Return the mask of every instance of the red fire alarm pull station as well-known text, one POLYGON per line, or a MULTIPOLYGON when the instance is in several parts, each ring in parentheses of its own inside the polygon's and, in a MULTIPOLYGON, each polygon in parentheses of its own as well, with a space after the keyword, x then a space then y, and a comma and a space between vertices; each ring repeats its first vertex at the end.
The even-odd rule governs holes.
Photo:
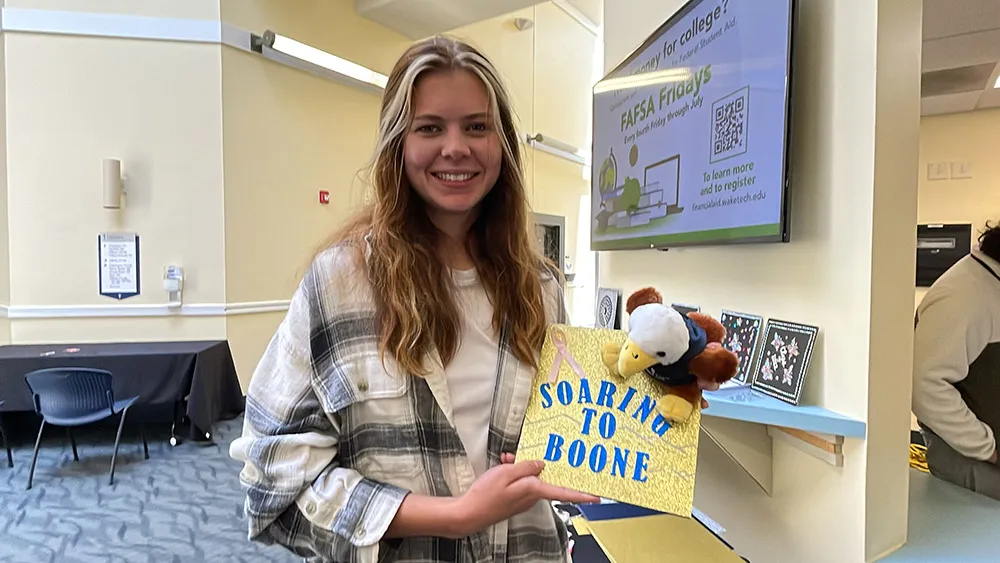
POLYGON ((320 191, 319 192, 319 202, 322 204, 328 204, 329 202, 329 191, 322 190, 320 191))

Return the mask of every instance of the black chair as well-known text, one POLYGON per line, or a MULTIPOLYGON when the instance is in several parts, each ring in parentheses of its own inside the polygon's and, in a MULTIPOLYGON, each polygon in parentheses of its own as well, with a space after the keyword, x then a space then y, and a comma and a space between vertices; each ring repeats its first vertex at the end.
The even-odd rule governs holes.
MULTIPOLYGON (((13 467, 12 451, 6 437, 5 429, 3 425, 2 414, 0 412, 0 442, 2 442, 4 449, 5 447, 8 463, 8 467, 11 468, 13 467)), ((0 407, 2 407, 4 403, 0 400, 0 407)))
MULTIPOLYGON (((72 434, 72 428, 100 421, 120 413, 120 418, 111 463, 109 483, 113 485, 116 459, 125 419, 128 410, 140 397, 132 397, 122 400, 115 400, 112 385, 113 377, 110 371, 97 369, 75 368, 52 368, 37 370, 27 374, 24 379, 32 395, 35 412, 43 418, 36 440, 27 488, 31 489, 41 438, 46 424, 66 427, 72 447, 75 461, 79 461, 75 440, 72 434)), ((148 447, 144 430, 140 424, 145 459, 149 460, 148 447)))

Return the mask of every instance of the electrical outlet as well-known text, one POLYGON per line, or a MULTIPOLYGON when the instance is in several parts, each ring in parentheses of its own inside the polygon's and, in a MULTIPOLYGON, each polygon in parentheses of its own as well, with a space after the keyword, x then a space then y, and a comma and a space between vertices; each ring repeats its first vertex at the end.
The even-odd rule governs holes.
POLYGON ((950 162, 933 162, 928 164, 927 179, 932 181, 939 180, 948 180, 951 176, 950 162))
POLYGON ((961 161, 957 162, 951 162, 950 175, 951 179, 970 179, 973 177, 972 170, 972 163, 968 161, 961 161))

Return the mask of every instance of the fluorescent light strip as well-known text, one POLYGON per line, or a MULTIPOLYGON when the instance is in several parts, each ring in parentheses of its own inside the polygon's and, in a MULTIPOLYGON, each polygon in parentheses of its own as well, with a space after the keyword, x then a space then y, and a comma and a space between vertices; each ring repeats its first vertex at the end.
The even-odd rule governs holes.
POLYGON ((527 136, 526 141, 535 148, 542 151, 571 161, 585 166, 589 166, 590 162, 589 156, 583 151, 567 143, 539 134, 527 136))
POLYGON ((290 38, 279 35, 269 30, 260 35, 250 35, 250 50, 278 63, 293 67, 320 77, 337 81, 349 86, 365 89, 380 95, 387 85, 388 77, 365 67, 290 38))
POLYGON ((274 34, 269 46, 274 50, 357 80, 383 88, 387 85, 387 76, 383 75, 365 67, 290 38, 278 34, 274 34))
POLYGON ((996 89, 1000 89, 1000 75, 998 75, 997 79, 994 85, 995 90, 996 89))

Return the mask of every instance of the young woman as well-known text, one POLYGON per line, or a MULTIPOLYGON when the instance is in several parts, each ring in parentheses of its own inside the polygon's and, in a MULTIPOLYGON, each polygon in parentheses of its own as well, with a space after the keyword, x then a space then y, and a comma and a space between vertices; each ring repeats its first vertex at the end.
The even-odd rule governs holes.
POLYGON ((443 563, 567 561, 567 534, 548 501, 587 503, 600 499, 541 483, 539 461, 512 461, 547 324, 567 322, 559 276, 532 247, 519 141, 508 96, 491 62, 467 44, 439 37, 413 45, 392 69, 384 95, 372 172, 373 202, 312 265, 293 298, 287 315, 264 353, 248 390, 244 435, 231 445, 231 455, 246 465, 239 476, 246 489, 250 539, 282 545, 314 561, 443 563))

